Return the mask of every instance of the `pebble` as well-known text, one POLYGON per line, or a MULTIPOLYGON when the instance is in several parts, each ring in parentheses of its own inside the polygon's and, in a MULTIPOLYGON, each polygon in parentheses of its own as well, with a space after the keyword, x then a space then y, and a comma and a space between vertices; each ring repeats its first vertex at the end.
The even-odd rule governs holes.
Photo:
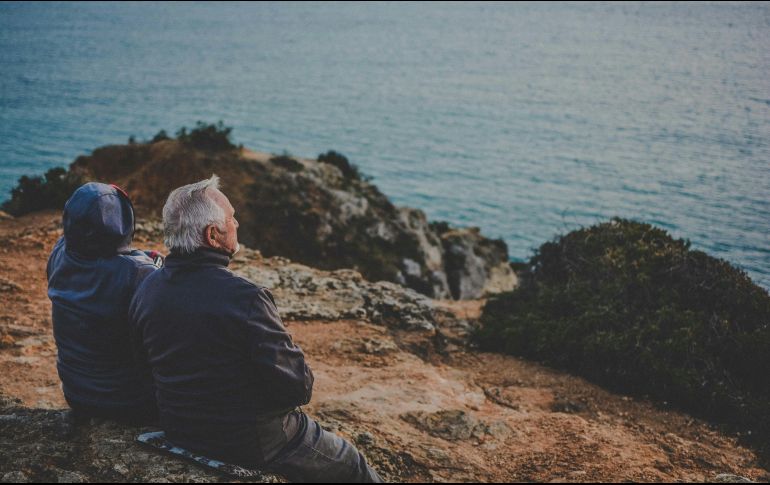
POLYGON ((20 471, 13 471, 4 474, 0 479, 0 483, 29 483, 30 481, 27 475, 20 471))

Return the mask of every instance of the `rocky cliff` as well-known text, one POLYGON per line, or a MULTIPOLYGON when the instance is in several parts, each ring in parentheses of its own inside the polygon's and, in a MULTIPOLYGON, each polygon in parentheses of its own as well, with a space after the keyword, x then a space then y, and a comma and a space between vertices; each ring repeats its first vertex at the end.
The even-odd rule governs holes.
POLYGON ((203 150, 177 140, 166 139, 151 143, 103 147, 74 161, 70 170, 89 180, 116 183, 127 190, 137 206, 146 214, 159 214, 169 192, 178 186, 210 177, 213 172, 221 177, 224 191, 233 203, 240 225, 239 236, 244 245, 258 249, 266 256, 281 256, 322 269, 353 268, 372 281, 383 280, 402 284, 430 297, 463 299, 478 298, 487 293, 510 290, 516 285, 516 277, 509 264, 507 248, 503 240, 489 240, 473 228, 453 228, 444 223, 430 223, 421 210, 395 206, 341 156, 312 160, 258 153, 242 148, 203 150))

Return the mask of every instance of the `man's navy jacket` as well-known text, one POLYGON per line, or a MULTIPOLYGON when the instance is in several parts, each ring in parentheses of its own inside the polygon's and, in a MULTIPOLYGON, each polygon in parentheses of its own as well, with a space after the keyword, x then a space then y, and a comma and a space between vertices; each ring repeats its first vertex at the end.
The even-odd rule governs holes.
POLYGON ((134 213, 128 197, 113 186, 97 183, 88 183, 78 189, 66 203, 63 215, 64 236, 56 243, 47 265, 48 295, 52 302, 53 331, 58 350, 57 366, 66 399, 74 407, 82 406, 120 414, 154 406, 154 392, 151 375, 146 365, 136 361, 129 342, 128 307, 136 287, 146 275, 157 269, 150 258, 141 251, 133 251, 129 248, 134 232, 134 213))
POLYGON ((128 315, 136 337, 136 345, 144 351, 153 372, 161 425, 173 443, 215 457, 241 462, 254 462, 260 438, 257 433, 257 421, 271 415, 279 416, 310 401, 314 379, 300 348, 295 345, 280 319, 272 296, 268 290, 228 271, 230 256, 205 247, 187 255, 171 253, 166 259, 164 268, 148 276, 137 291, 131 303, 128 315))

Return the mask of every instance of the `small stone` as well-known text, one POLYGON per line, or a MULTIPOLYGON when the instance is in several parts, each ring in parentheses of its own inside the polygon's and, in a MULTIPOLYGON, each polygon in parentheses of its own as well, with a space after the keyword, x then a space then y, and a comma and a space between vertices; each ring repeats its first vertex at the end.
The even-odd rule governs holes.
POLYGON ((356 439, 356 443, 362 446, 365 446, 374 444, 374 438, 372 434, 368 432, 362 432, 357 435, 356 439))
POLYGON ((438 448, 427 448, 427 455, 429 459, 438 463, 439 464, 445 464, 450 461, 450 457, 445 451, 438 448))
POLYGON ((4 474, 0 479, 0 483, 29 483, 30 481, 27 475, 20 471, 13 471, 4 474))
POLYGON ((363 341, 361 351, 366 354, 375 355, 382 355, 398 351, 398 347, 392 341, 373 338, 368 338, 363 341))
POLYGON ((121 463, 118 463, 113 466, 114 471, 122 476, 126 476, 129 474, 129 470, 127 466, 126 465, 121 463))
POLYGON ((22 287, 13 281, 0 278, 0 293, 5 292, 14 292, 21 291, 22 287))
POLYGON ((579 413, 585 411, 585 406, 579 403, 566 399, 556 399, 551 406, 551 411, 558 413, 565 413, 570 414, 579 413))
POLYGON ((502 421, 496 421, 487 426, 486 433, 496 438, 504 441, 505 440, 514 434, 513 430, 506 423, 502 421))
POLYGON ((450 441, 458 441, 467 440, 472 437, 479 438, 486 434, 486 425, 462 410, 442 410, 434 413, 418 412, 410 412, 401 416, 402 419, 416 427, 425 431, 434 436, 450 441))
POLYGON ((422 270, 419 263, 409 258, 404 258, 402 261, 403 268, 407 275, 414 278, 422 278, 422 270))
POLYGON ((710 482, 715 483, 754 483, 753 481, 747 478, 740 476, 732 474, 728 474, 719 474, 710 482))
POLYGON ((10 335, 4 334, 0 337, 0 348, 6 348, 14 346, 16 342, 14 338, 10 335))
POLYGON ((84 483, 88 480, 84 476, 78 473, 65 470, 58 470, 56 473, 56 477, 57 483, 84 483))

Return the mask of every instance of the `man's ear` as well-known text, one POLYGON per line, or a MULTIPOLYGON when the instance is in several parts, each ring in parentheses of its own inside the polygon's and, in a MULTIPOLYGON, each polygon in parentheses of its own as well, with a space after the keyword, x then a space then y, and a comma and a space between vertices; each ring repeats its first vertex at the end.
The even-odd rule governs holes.
POLYGON ((215 225, 210 225, 206 227, 204 234, 205 241, 209 247, 215 248, 219 248, 221 246, 218 240, 219 235, 215 225))

